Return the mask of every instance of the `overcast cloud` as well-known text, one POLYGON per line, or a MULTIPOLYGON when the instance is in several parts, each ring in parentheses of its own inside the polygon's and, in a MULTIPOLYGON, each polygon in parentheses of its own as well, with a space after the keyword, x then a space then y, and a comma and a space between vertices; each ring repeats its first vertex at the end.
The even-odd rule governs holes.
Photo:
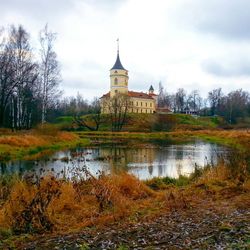
POLYGON ((109 70, 114 64, 116 57, 116 38, 120 37, 120 55, 123 66, 129 70, 129 89, 137 91, 146 91, 152 83, 157 91, 160 80, 168 92, 172 92, 182 87, 188 90, 198 89, 203 96, 213 88, 222 87, 225 93, 240 88, 250 91, 250 0, 211 0, 207 1, 195 0, 80 0, 43 0, 39 1, 29 0, 0 0, 1 11, 0 22, 4 27, 10 24, 22 24, 32 36, 32 43, 36 46, 39 31, 47 22, 50 29, 57 33, 56 51, 62 68, 62 76, 63 80, 61 84, 65 96, 74 95, 78 92, 88 99, 101 95, 109 90, 109 70))

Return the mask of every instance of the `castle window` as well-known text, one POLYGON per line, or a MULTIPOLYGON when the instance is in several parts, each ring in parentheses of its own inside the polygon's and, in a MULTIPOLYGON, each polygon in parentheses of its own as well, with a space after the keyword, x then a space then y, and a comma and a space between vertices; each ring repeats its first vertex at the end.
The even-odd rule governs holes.
POLYGON ((136 106, 138 106, 138 102, 136 102, 136 106))
POLYGON ((118 73, 116 70, 114 73, 118 73))
POLYGON ((141 101, 141 106, 143 106, 142 102, 141 101))
POLYGON ((114 82, 117 86, 118 82, 118 80, 119 79, 115 78, 114 82))
POLYGON ((150 107, 152 107, 152 103, 150 103, 150 107))

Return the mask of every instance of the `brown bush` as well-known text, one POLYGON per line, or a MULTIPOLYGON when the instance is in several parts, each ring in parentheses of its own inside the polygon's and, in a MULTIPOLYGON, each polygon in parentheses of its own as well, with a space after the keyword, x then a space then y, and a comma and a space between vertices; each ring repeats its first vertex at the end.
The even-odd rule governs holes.
POLYGON ((23 180, 18 180, 12 187, 10 195, 0 211, 0 227, 11 228, 15 233, 38 232, 50 231, 54 229, 61 230, 78 228, 88 225, 96 225, 114 221, 118 218, 126 216, 138 206, 142 205, 145 200, 153 198, 154 192, 133 176, 124 173, 120 175, 115 175, 109 176, 101 175, 97 178, 91 175, 86 179, 80 179, 73 181, 69 181, 57 180, 52 177, 47 177, 41 180, 39 184, 29 183, 23 180))
POLYGON ((48 213, 48 207, 53 199, 60 194, 60 182, 53 177, 48 177, 41 180, 41 182, 36 185, 29 183, 25 181, 18 181, 13 187, 9 199, 6 204, 5 209, 6 215, 10 226, 15 233, 41 232, 43 231, 52 230, 53 224, 48 213))

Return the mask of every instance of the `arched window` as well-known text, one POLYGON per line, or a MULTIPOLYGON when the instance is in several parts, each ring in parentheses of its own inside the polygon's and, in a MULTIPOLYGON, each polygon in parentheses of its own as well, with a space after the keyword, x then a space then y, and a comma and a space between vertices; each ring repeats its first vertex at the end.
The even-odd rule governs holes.
POLYGON ((118 90, 115 90, 115 93, 118 93, 118 90))
POLYGON ((118 82, 118 79, 116 78, 115 77, 114 82, 117 86, 118 82))

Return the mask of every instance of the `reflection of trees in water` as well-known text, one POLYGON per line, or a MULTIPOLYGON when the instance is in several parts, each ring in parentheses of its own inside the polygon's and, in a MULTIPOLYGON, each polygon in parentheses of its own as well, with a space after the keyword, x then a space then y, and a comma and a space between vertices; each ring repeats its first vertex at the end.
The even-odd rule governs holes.
POLYGON ((104 149, 101 150, 101 154, 100 155, 104 157, 109 162, 110 166, 111 173, 117 173, 123 171, 127 171, 127 161, 128 155, 125 148, 115 147, 115 146, 110 148, 104 149))
POLYGON ((168 160, 172 158, 173 158, 173 153, 172 146, 169 147, 163 148, 161 149, 163 150, 156 150, 156 157, 155 157, 157 160, 157 168, 158 176, 165 176, 166 169, 168 168, 168 160))
POLYGON ((183 166, 181 162, 177 162, 176 166, 177 174, 178 176, 182 175, 182 170, 183 166))
POLYGON ((152 176, 153 172, 153 165, 149 165, 148 168, 149 175, 152 176))
POLYGON ((40 168, 48 170, 55 169, 55 172, 59 172, 63 169, 67 168, 71 169, 73 164, 79 167, 86 163, 92 172, 100 170, 107 173, 136 170, 139 176, 145 178, 155 176, 167 176, 176 177, 181 174, 190 173, 194 168, 194 164, 197 163, 197 165, 202 166, 209 164, 215 165, 221 157, 225 161, 227 150, 221 147, 213 144, 198 142, 196 143, 187 145, 171 145, 167 147, 156 148, 144 146, 146 148, 124 148, 115 146, 107 148, 94 148, 90 149, 82 148, 78 148, 71 151, 58 152, 56 153, 46 160, 32 161, 16 161, 5 163, 0 163, 0 174, 10 174, 15 172, 22 173, 32 169, 38 173, 40 168), (60 161, 61 158, 68 158, 68 161, 60 161))
POLYGON ((7 167, 5 162, 0 162, 0 173, 1 175, 6 173, 6 169, 7 167))
POLYGON ((185 164, 184 160, 186 157, 186 150, 185 150, 183 145, 177 145, 179 146, 175 146, 175 164, 176 168, 177 176, 183 175, 183 171, 184 165, 182 164, 185 164))
POLYGON ((27 166, 27 169, 32 169, 33 166, 29 166, 30 164, 26 166, 25 166, 24 162, 20 161, 11 161, 7 162, 0 162, 0 174, 2 175, 7 174, 11 174, 15 173, 22 174, 25 170, 27 166))

